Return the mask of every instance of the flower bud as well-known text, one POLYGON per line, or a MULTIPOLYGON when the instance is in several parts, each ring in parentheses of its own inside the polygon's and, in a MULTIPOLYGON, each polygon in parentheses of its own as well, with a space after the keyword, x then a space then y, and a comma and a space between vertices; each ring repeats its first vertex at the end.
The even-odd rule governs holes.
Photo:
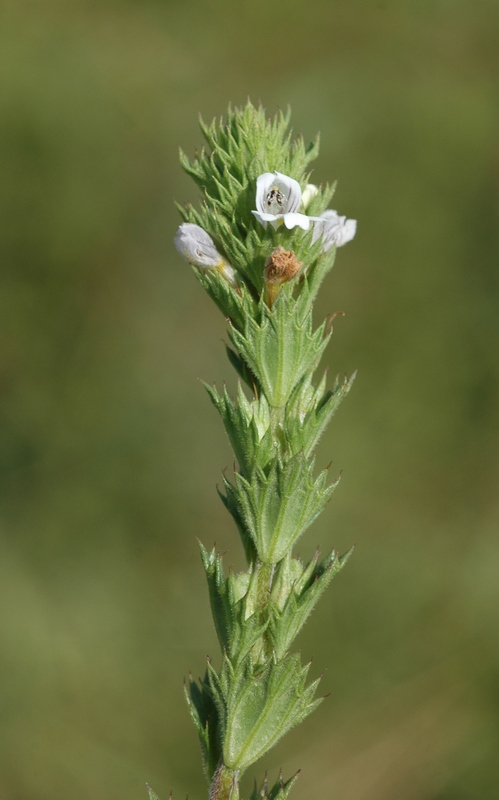
POLYGON ((237 282, 234 270, 225 260, 217 250, 213 241, 207 232, 198 225, 191 223, 183 223, 178 229, 174 241, 177 250, 189 263, 201 269, 217 269, 233 286, 237 286, 237 282))
POLYGON ((283 246, 277 246, 266 261, 264 272, 264 278, 267 290, 267 304, 271 307, 279 293, 281 285, 293 279, 298 273, 302 266, 302 262, 299 262, 294 252, 284 250, 283 246))
POLYGON ((315 198, 319 191, 317 186, 313 184, 307 184, 304 191, 302 195, 301 202, 303 210, 307 209, 314 198, 315 198))

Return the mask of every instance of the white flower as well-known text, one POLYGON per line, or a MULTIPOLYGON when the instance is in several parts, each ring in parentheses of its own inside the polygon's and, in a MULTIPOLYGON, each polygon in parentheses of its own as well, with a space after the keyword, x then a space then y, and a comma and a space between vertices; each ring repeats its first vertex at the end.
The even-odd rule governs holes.
POLYGON ((217 250, 212 239, 206 231, 196 224, 188 223, 184 223, 179 226, 174 241, 177 250, 189 263, 201 269, 216 269, 231 283, 237 287, 237 282, 234 270, 225 260, 217 250))
POLYGON ((302 196, 301 203, 303 210, 306 210, 319 191, 317 186, 313 184, 307 184, 303 192, 302 196))
POLYGON ((334 246, 341 247, 353 239, 356 233, 357 221, 352 219, 348 219, 344 216, 339 216, 335 210, 327 209, 315 222, 312 243, 316 242, 319 237, 322 236, 324 253, 334 246))
POLYGON ((217 268, 224 260, 222 256, 217 251, 212 239, 200 226, 190 223, 184 223, 179 227, 174 240, 175 245, 179 253, 188 261, 192 264, 201 268, 217 268))
POLYGON ((262 224, 265 229, 269 222, 275 229, 283 223, 288 230, 298 226, 305 230, 309 229, 311 220, 308 216, 298 213, 302 199, 302 193, 299 183, 293 179, 278 172, 264 173, 257 178, 256 199, 256 205, 257 209, 252 211, 254 215, 262 224))

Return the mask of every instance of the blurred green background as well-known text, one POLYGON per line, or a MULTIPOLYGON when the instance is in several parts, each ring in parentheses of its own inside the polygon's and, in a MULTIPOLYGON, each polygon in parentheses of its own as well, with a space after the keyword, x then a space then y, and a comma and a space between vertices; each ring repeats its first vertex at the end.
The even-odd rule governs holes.
POLYGON ((357 551, 322 602, 298 643, 331 697, 244 780, 303 769, 294 797, 351 800, 496 800, 499 782, 498 310, 499 6, 496 0, 331 0, 272 2, 124 0, 3 0, 0 13, 1 492, 0 571, 0 796, 2 800, 139 800, 148 780, 162 798, 205 797, 196 737, 182 700, 182 676, 202 673, 207 653, 219 657, 195 537, 227 551, 226 562, 242 566, 241 546, 214 488, 232 457, 218 417, 197 379, 235 384, 224 353, 225 324, 171 244, 179 219, 172 200, 196 200, 196 188, 178 167, 177 145, 191 155, 201 143, 196 114, 208 120, 249 96, 272 112, 292 104, 294 130, 311 139, 320 129, 323 143, 313 180, 340 179, 334 207, 360 222, 357 239, 341 251, 322 295, 317 316, 344 310, 325 359, 332 375, 359 369, 358 380, 320 446, 319 462, 344 476, 330 506, 298 547, 304 559, 319 545, 357 551))

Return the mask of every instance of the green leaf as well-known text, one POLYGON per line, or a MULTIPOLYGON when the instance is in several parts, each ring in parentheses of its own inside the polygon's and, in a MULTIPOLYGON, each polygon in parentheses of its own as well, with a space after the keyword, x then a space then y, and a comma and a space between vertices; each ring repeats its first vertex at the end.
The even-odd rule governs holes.
POLYGON ((235 601, 232 585, 226 581, 223 572, 222 559, 213 548, 210 553, 199 541, 200 552, 208 583, 211 608, 217 634, 222 650, 227 650, 233 633, 235 601))
POLYGON ((210 781, 216 769, 221 757, 221 739, 220 728, 225 718, 225 706, 219 702, 219 706, 214 702, 207 669, 204 677, 198 684, 190 678, 188 686, 184 681, 184 692, 189 712, 198 734, 202 753, 203 766, 206 777, 210 781), (219 711, 223 713, 219 718, 219 711))
POLYGON ((247 289, 242 283, 237 289, 216 269, 199 269, 193 266, 193 273, 226 318, 230 320, 233 326, 243 330, 246 317, 254 315, 256 306, 247 289))
POLYGON ((325 391, 325 376, 315 391, 311 385, 309 376, 305 377, 293 394, 287 406, 284 424, 285 432, 285 437, 293 454, 302 450, 306 458, 311 456, 327 426, 342 400, 349 392, 356 376, 355 372, 350 378, 345 377, 341 380, 337 377, 332 391, 325 391))
POLYGON ((311 372, 315 369, 328 342, 330 335, 326 333, 325 323, 315 331, 312 330, 312 319, 310 311, 303 318, 300 314, 298 305, 292 297, 290 289, 286 286, 282 290, 272 308, 261 305, 261 322, 247 317, 243 334, 231 326, 229 334, 232 342, 257 378, 270 405, 276 408, 285 406, 293 390, 307 372, 311 372))
POLYGON ((222 558, 214 549, 209 553, 200 542, 201 555, 207 577, 213 618, 221 647, 227 654, 233 667, 237 668, 241 661, 246 658, 254 646, 262 638, 269 622, 268 618, 262 622, 260 616, 254 610, 256 606, 255 598, 258 588, 257 570, 252 570, 245 574, 244 589, 241 593, 241 576, 234 576, 231 571, 226 579, 224 576, 222 558))
POLYGON ((231 688, 227 706, 227 720, 223 746, 224 762, 229 768, 244 770, 266 752, 287 732, 306 717, 322 700, 313 700, 318 682, 305 686, 309 665, 301 667, 299 656, 295 654, 278 662, 272 661, 257 675, 246 675, 244 679, 231 688))
POLYGON ((250 800, 287 800, 288 796, 300 773, 300 769, 292 777, 285 782, 281 771, 278 779, 270 789, 268 785, 267 776, 265 778, 260 788, 258 790, 256 783, 253 791, 250 797, 250 800))
POLYGON ((253 539, 245 524, 238 501, 238 495, 234 486, 224 477, 225 495, 219 491, 219 495, 226 508, 234 519, 245 553, 246 558, 249 565, 253 565, 257 558, 257 553, 253 539))
POLYGON ((300 559, 292 557, 289 550, 276 567, 274 573, 269 599, 269 607, 274 607, 282 611, 290 594, 303 574, 304 567, 300 559))
POLYGON ((278 563, 293 546, 296 541, 315 519, 328 501, 337 483, 326 487, 327 471, 321 472, 317 478, 313 477, 314 462, 308 462, 302 453, 299 453, 284 465, 276 458, 267 474, 257 467, 249 480, 236 473, 234 486, 224 479, 227 495, 230 499, 227 506, 233 515, 236 522, 251 538, 261 561, 270 564, 278 563))
POLYGON ((237 402, 233 403, 224 387, 223 394, 219 394, 214 387, 204 384, 213 403, 221 415, 226 431, 232 446, 241 471, 244 476, 249 477, 256 465, 264 468, 276 454, 276 449, 271 430, 271 411, 264 395, 249 402, 239 384, 237 402))
POLYGON ((243 382, 251 391, 256 392, 259 386, 256 376, 253 374, 248 366, 233 349, 227 346, 226 349, 227 356, 231 364, 239 377, 243 382))
POLYGON ((282 591, 280 596, 273 590, 271 596, 271 608, 269 632, 271 637, 277 658, 283 658, 332 579, 341 569, 350 555, 351 551, 342 557, 338 557, 334 549, 330 556, 317 565, 318 551, 311 562, 303 569, 301 574, 290 589, 286 601, 282 603, 282 591))

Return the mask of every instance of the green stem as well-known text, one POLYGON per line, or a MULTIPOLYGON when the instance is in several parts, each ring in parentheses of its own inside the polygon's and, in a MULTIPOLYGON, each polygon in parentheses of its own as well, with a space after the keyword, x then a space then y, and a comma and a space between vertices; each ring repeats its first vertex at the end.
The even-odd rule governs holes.
POLYGON ((239 800, 239 788, 238 781, 239 771, 228 768, 222 761, 217 768, 212 781, 209 794, 210 800, 239 800))
POLYGON ((258 567, 258 579, 256 605, 256 611, 261 615, 266 608, 270 591, 272 586, 272 582, 275 568, 275 564, 260 563, 258 567))
MULTIPOLYGON (((266 619, 268 601, 273 579, 275 568, 275 564, 269 564, 260 562, 257 567, 258 571, 258 576, 257 593, 255 607, 255 612, 258 616, 262 624, 266 619)), ((254 664, 264 663, 272 653, 272 644, 266 631, 253 647, 253 656, 254 664)))
POLYGON ((270 424, 272 437, 274 445, 276 446, 281 453, 286 449, 287 441, 284 432, 284 423, 286 407, 282 406, 283 407, 273 407, 271 410, 271 415, 270 424))

